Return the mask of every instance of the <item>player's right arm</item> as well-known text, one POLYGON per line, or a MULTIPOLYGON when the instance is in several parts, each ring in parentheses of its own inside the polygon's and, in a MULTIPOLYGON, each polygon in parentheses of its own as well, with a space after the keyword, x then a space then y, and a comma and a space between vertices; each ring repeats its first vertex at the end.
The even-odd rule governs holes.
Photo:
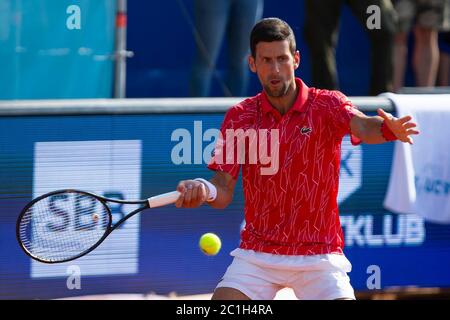
POLYGON ((227 207, 231 202, 233 198, 234 190, 237 181, 228 173, 217 170, 213 177, 208 181, 216 187, 217 191, 217 195, 214 201, 210 202, 205 201, 209 198, 209 190, 205 183, 195 180, 184 180, 179 182, 177 189, 181 194, 175 204, 179 209, 180 207, 187 208, 196 208, 206 202, 213 208, 222 209, 227 207))
POLYGON ((227 137, 227 130, 235 130, 245 128, 249 126, 248 121, 251 121, 251 117, 242 115, 245 113, 243 104, 237 104, 229 109, 225 115, 221 128, 221 132, 216 143, 213 155, 208 165, 209 169, 215 172, 213 176, 207 183, 197 180, 188 180, 180 181, 177 187, 180 195, 176 203, 176 207, 191 208, 196 208, 206 202, 211 206, 218 209, 226 208, 232 202, 234 190, 241 166, 237 160, 237 147, 234 139, 229 141, 224 137, 227 137), (216 195, 213 201, 207 202, 208 197, 214 197, 214 191, 210 194, 208 187, 208 183, 212 184, 211 188, 215 187, 216 191, 216 195), (227 153, 229 150, 233 150, 234 160, 230 164, 227 153), (231 149, 227 144, 232 142, 231 149))
POLYGON ((222 209, 227 207, 231 202, 233 198, 236 181, 229 173, 224 172, 216 171, 215 175, 211 178, 210 182, 217 188, 217 196, 215 200, 211 202, 208 202, 211 206, 218 209, 222 209))

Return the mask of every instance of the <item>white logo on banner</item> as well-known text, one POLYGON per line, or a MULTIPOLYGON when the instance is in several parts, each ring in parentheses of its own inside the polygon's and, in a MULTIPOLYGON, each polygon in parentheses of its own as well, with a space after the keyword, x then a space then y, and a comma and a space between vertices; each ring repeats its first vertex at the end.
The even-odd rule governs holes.
POLYGON ((71 5, 67 7, 66 13, 71 15, 67 18, 66 23, 66 27, 70 30, 78 29, 79 31, 81 28, 81 10, 79 6, 75 5, 71 5))
POLYGON ((350 138, 347 134, 342 141, 341 150, 340 175, 339 184, 338 200, 338 204, 340 204, 344 201, 360 188, 362 183, 362 149, 361 145, 353 146, 351 143, 350 138))
MULTIPOLYGON (((140 199, 141 181, 141 140, 104 140, 97 141, 36 142, 34 153, 34 173, 33 198, 58 189, 78 189, 95 193, 102 196, 132 200, 140 199)), ((138 272, 138 255, 140 215, 135 215, 118 228, 97 248, 87 255, 76 260, 76 264, 80 269, 82 275, 134 274, 138 272)), ((67 277, 67 269, 73 262, 49 265, 38 262, 33 260, 31 266, 31 278, 54 277, 67 277)), ((117 221, 126 213, 136 209, 137 205, 112 205, 113 223, 117 221)))
POLYGON ((358 216, 350 215, 340 216, 341 227, 345 229, 345 243, 346 247, 359 246, 376 247, 389 246, 387 247, 410 246, 419 246, 424 243, 426 236, 426 231, 423 218, 413 214, 397 215, 382 215, 382 222, 375 217, 380 215, 376 215, 367 214, 358 216), (378 220, 382 228, 375 228, 375 221, 378 220))

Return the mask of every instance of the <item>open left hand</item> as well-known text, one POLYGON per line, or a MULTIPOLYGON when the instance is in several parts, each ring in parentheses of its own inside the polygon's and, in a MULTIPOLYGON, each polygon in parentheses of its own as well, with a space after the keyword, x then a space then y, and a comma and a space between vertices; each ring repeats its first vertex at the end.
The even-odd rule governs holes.
POLYGON ((381 109, 377 109, 378 115, 383 118, 387 126, 395 135, 400 141, 408 143, 413 144, 413 140, 411 135, 415 135, 419 134, 419 131, 414 129, 417 125, 415 123, 411 122, 412 118, 411 116, 406 116, 401 118, 397 118, 381 109))

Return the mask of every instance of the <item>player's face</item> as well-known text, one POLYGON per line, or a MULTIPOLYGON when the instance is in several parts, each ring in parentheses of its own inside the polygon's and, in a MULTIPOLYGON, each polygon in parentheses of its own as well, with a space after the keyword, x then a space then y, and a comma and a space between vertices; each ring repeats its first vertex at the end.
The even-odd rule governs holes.
POLYGON ((278 98, 282 97, 288 93, 290 86, 295 82, 295 76, 294 72, 298 67, 300 59, 299 53, 297 50, 293 56, 289 48, 289 43, 286 39, 282 41, 264 42, 259 42, 256 46, 256 57, 249 56, 249 65, 251 70, 256 73, 266 93, 271 97, 278 98))

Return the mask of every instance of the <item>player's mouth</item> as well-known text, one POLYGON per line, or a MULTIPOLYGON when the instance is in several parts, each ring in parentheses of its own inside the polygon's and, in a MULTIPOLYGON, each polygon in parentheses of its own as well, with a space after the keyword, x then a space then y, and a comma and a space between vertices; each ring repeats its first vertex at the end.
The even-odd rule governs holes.
POLYGON ((272 86, 276 86, 280 84, 281 82, 281 80, 277 79, 272 79, 271 81, 270 79, 270 83, 272 86))

